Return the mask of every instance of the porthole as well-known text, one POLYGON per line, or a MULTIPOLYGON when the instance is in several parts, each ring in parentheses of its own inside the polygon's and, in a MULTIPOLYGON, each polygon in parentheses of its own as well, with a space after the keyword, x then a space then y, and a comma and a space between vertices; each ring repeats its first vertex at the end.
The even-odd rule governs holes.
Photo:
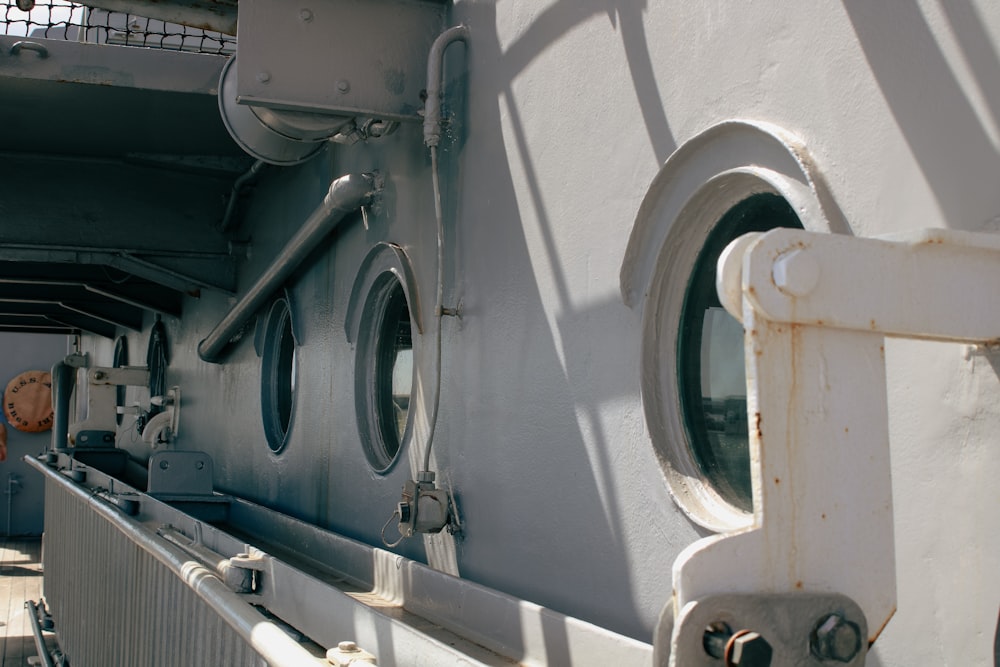
POLYGON ((357 414, 362 441, 368 461, 377 472, 384 472, 392 466, 403 447, 411 427, 411 405, 414 371, 412 324, 409 304, 404 286, 394 272, 384 271, 373 282, 361 315, 355 376, 357 414))
MULTIPOLYGON (((122 368, 129 364, 127 339, 124 335, 116 339, 112 364, 113 368, 122 368)), ((121 408, 125 406, 126 394, 126 385, 117 385, 116 390, 116 408, 121 408)), ((116 409, 116 423, 120 426, 123 420, 123 414, 116 409)))
POLYGON ((263 344, 261 352, 261 411, 266 441, 271 451, 275 453, 282 451, 285 446, 291 426, 296 389, 298 359, 290 309, 287 299, 279 298, 273 302, 266 316, 263 332, 263 344))
POLYGON ((651 184, 638 211, 621 268, 622 300, 641 317, 642 333, 640 385, 648 435, 661 467, 644 474, 662 473, 674 502, 691 520, 713 531, 731 531, 751 527, 756 520, 751 467, 753 440, 745 434, 746 412, 742 327, 719 307, 714 290, 715 261, 728 242, 744 233, 782 226, 804 227, 812 232, 851 232, 805 145, 790 133, 770 124, 734 120, 720 123, 689 139, 672 154, 651 184))
POLYGON ((727 502, 746 512, 752 511, 752 498, 743 335, 742 325, 721 306, 716 289, 716 265, 720 254, 731 241, 745 233, 760 232, 779 227, 802 228, 798 218, 786 200, 776 194, 762 193, 751 196, 732 207, 714 226, 697 257, 687 288, 679 322, 677 365, 678 390, 688 443, 703 476, 727 502))

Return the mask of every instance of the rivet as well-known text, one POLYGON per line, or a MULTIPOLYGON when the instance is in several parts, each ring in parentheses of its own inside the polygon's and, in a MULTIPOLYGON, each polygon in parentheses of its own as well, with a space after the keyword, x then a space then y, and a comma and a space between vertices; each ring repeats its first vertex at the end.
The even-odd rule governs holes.
POLYGON ((299 18, 304 22, 309 22, 313 20, 313 12, 307 8, 302 8, 299 13, 299 18))
POLYGON ((354 641, 342 641, 338 643, 338 647, 339 651, 346 653, 353 652, 359 652, 359 649, 357 645, 354 641))
POLYGON ((338 80, 336 83, 337 90, 341 93, 347 93, 350 89, 350 83, 346 80, 338 80))
POLYGON ((256 80, 261 83, 266 83, 270 81, 271 76, 267 71, 262 71, 257 73, 256 80))

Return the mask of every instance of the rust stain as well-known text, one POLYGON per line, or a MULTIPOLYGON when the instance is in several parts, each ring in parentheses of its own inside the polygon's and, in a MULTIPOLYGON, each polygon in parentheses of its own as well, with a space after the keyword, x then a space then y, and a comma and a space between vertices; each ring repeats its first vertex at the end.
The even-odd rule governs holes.
POLYGON ((873 331, 877 330, 876 320, 872 319, 870 321, 870 327, 873 331))
POLYGON ((821 514, 821 519, 824 520, 826 519, 826 514, 824 513, 821 514))
POLYGON ((749 293, 754 294, 756 293, 756 290, 754 286, 753 285, 749 285, 747 289, 749 293))
POLYGON ((849 428, 847 427, 845 427, 844 430, 845 433, 849 433, 849 428))
POLYGON ((776 485, 780 484, 780 479, 776 477, 774 478, 774 482, 776 485))
POLYGON ((824 326, 824 320, 820 319, 819 318, 816 322, 817 326, 821 326, 820 327, 824 326))
POLYGON ((755 433, 758 438, 762 437, 762 431, 761 427, 762 421, 761 413, 759 411, 754 413, 754 425, 755 433))
POLYGON ((883 631, 888 623, 893 617, 896 611, 896 606, 892 609, 883 623, 874 634, 869 637, 869 649, 874 643, 878 637, 883 631))
POLYGON ((796 581, 795 586, 796 589, 801 590, 803 589, 803 582, 801 581, 796 581))

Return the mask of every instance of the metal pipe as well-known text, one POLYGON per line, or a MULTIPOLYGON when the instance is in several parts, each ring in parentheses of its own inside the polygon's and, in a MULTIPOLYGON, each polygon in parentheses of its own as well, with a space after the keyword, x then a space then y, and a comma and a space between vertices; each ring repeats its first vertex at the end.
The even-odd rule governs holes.
POLYGON ((70 403, 75 382, 75 369, 62 361, 55 363, 51 370, 52 392, 52 401, 54 414, 51 441, 51 450, 55 452, 67 451, 68 447, 69 415, 70 403))
POLYGON ((444 52, 448 46, 457 41, 467 42, 469 37, 469 28, 464 25, 458 25, 447 29, 438 36, 433 43, 429 52, 427 70, 427 82, 424 119, 424 141, 426 146, 431 147, 437 146, 440 140, 441 130, 441 105, 443 60, 444 52))
POLYGON ((442 363, 442 320, 444 313, 443 299, 444 285, 444 231, 437 149, 441 131, 441 97, 443 58, 445 49, 456 41, 468 41, 469 29, 464 25, 458 25, 446 30, 434 40, 428 58, 428 77, 424 129, 425 145, 430 148, 433 198, 435 211, 437 253, 436 295, 434 316, 436 320, 435 343, 435 365, 434 394, 422 470, 430 471, 431 450, 434 442, 440 406, 442 363))
POLYGON ((49 653, 43 637, 41 625, 38 619, 38 608, 32 600, 26 600, 24 605, 29 614, 36 651, 44 667, 55 667, 51 654, 49 653))
POLYGON ((257 160, 247 171, 236 179, 233 184, 231 194, 222 220, 219 227, 220 232, 227 232, 232 222, 232 219, 236 209, 236 205, 241 191, 260 171, 267 164, 262 160, 257 160))
POLYGON ((104 502, 93 497, 89 489, 72 482, 33 457, 25 456, 23 460, 43 474, 49 483, 56 484, 79 501, 84 503, 137 546, 168 568, 211 608, 272 667, 297 667, 322 664, 302 646, 253 607, 243 598, 228 588, 217 576, 204 566, 191 560, 187 554, 143 528, 142 524, 124 515, 104 502))
POLYGON ((377 189, 375 174, 350 174, 337 179, 331 185, 322 203, 316 208, 293 238, 289 241, 268 268, 240 300, 198 346, 198 354, 202 360, 213 363, 220 363, 224 352, 233 336, 242 328, 245 323, 283 284, 320 243, 340 222, 344 217, 368 203, 377 189))

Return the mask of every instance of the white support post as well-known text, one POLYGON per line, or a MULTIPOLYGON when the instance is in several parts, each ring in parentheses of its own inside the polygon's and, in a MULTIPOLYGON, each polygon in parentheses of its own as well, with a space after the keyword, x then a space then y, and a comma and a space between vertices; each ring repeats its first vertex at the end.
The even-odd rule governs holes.
MULTIPOLYGON (((884 349, 885 335, 942 340, 991 341, 1000 338, 1000 237, 933 229, 890 239, 867 239, 780 229, 735 240, 719 260, 718 285, 722 303, 744 323, 754 520, 749 530, 701 539, 680 554, 673 566, 671 665, 708 664, 702 638, 714 612, 731 622, 749 607, 725 596, 771 596, 756 621, 744 612, 739 622, 766 638, 770 632, 775 664, 810 664, 810 631, 815 645, 816 618, 779 618, 774 601, 783 595, 846 596, 863 618, 855 618, 861 642, 846 664, 863 664, 866 650, 890 620, 896 605, 895 558, 884 349)), ((797 603, 788 604, 788 617, 797 603)))

